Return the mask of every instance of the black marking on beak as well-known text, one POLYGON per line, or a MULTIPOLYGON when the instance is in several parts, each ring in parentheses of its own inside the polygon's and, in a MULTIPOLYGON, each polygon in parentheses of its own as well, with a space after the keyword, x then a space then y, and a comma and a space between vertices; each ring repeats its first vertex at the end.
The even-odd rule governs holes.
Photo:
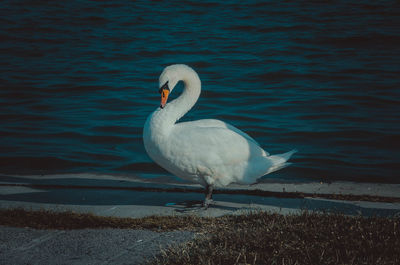
POLYGON ((160 95, 162 93, 164 89, 170 90, 168 84, 168 80, 159 90, 160 95))

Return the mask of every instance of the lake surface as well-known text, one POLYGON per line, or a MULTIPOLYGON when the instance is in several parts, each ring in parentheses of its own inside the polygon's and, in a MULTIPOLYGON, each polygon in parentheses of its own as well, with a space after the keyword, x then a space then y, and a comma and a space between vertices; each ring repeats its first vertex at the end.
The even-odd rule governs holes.
MULTIPOLYGON (((169 174, 152 162, 145 152, 142 140, 142 129, 147 116, 159 106, 158 76, 166 65, 183 62, 194 68, 202 80, 203 90, 198 103, 183 119, 187 121, 205 118, 221 119, 247 132, 272 154, 298 149, 290 167, 266 176, 264 180, 307 181, 329 181, 340 180, 400 183, 400 4, 395 1, 338 1, 334 4, 316 1, 209 1, 48 1, 2 1, 0 8, 0 174, 98 173, 136 175, 145 178, 169 174)), ((179 96, 181 87, 173 91, 172 98, 179 96)))

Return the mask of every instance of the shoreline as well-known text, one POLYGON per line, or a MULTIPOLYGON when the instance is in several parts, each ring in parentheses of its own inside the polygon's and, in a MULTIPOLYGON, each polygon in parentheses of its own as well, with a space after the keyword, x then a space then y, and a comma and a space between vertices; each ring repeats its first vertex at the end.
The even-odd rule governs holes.
MULTIPOLYGON (((400 202, 400 184, 341 181, 333 182, 311 182, 286 183, 276 182, 267 183, 263 182, 250 185, 246 185, 232 184, 226 187, 219 188, 215 188, 214 194, 235 194, 233 193, 261 196, 269 197, 271 196, 281 198, 302 198, 306 197, 356 201, 355 200, 378 202, 400 202)), ((49 188, 60 189, 64 188, 79 189, 96 189, 127 190, 165 192, 188 192, 203 193, 204 188, 197 184, 184 182, 180 182, 165 178, 145 179, 134 176, 120 176, 105 174, 95 174, 83 173, 81 174, 28 175, 20 175, 0 174, 0 186, 6 187, 7 186, 38 188, 49 188)))
MULTIPOLYGON (((334 200, 355 201, 380 202, 395 203, 400 202, 400 196, 391 197, 375 195, 368 195, 363 193, 357 194, 335 193, 332 189, 330 194, 327 190, 317 193, 311 193, 312 187, 319 184, 312 184, 308 187, 304 187, 304 183, 303 186, 300 190, 308 190, 308 192, 304 191, 286 191, 286 185, 282 188, 282 192, 263 189, 248 189, 241 187, 236 189, 232 187, 228 187, 214 190, 213 194, 240 194, 260 196, 265 197, 288 198, 296 198, 300 199, 307 198, 321 198, 334 200)), ((133 187, 96 186, 74 185, 57 185, 13 183, 0 183, 0 187, 22 187, 36 189, 84 189, 107 190, 126 190, 148 192, 165 192, 188 193, 204 193, 204 190, 200 188, 190 187, 176 187, 172 188, 152 187, 145 187, 141 186, 133 187)))
POLYGON ((59 174, 43 176, 38 175, 26 176, 0 175, 0 209, 20 208, 35 210, 72 211, 80 213, 91 213, 102 216, 129 217, 138 218, 156 215, 164 216, 185 215, 194 215, 208 217, 214 217, 226 215, 238 215, 253 211, 265 211, 283 214, 298 213, 305 209, 312 211, 342 212, 351 215, 365 215, 396 216, 400 215, 400 184, 358 183, 349 182, 317 183, 262 183, 246 186, 234 185, 214 190, 214 204, 208 209, 203 211, 201 204, 204 197, 204 189, 199 185, 167 181, 163 178, 156 178, 145 180, 133 177, 93 174, 59 174))

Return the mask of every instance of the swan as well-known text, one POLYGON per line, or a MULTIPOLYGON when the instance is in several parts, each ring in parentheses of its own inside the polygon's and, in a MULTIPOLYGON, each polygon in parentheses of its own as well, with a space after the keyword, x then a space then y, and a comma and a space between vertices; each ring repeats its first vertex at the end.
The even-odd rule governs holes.
POLYGON ((187 65, 181 64, 166 66, 159 78, 159 92, 161 96, 161 104, 153 113, 149 115, 144 125, 143 138, 145 149, 152 160, 171 173, 179 177, 204 186, 206 195, 203 205, 207 208, 212 201, 212 194, 214 187, 223 187, 232 183, 245 184, 254 184, 260 177, 280 169, 288 165, 287 161, 296 150, 276 155, 270 155, 250 136, 232 125, 216 119, 204 119, 186 122, 176 122, 182 117, 194 106, 200 95, 201 89, 201 82, 197 73, 187 65), (167 105, 167 98, 179 81, 183 81, 184 87, 182 94, 167 105))

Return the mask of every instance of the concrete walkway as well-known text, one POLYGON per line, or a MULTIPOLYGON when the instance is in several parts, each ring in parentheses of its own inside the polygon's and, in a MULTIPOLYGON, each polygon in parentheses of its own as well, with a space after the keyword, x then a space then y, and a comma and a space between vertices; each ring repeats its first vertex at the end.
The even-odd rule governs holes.
POLYGON ((27 264, 36 264, 40 265, 49 264, 83 264, 87 265, 114 264, 139 264, 151 259, 163 249, 169 245, 181 243, 193 238, 194 234, 190 232, 181 231, 160 233, 143 230, 97 229, 71 230, 37 230, 25 228, 0 227, 0 264, 8 265, 27 264))

